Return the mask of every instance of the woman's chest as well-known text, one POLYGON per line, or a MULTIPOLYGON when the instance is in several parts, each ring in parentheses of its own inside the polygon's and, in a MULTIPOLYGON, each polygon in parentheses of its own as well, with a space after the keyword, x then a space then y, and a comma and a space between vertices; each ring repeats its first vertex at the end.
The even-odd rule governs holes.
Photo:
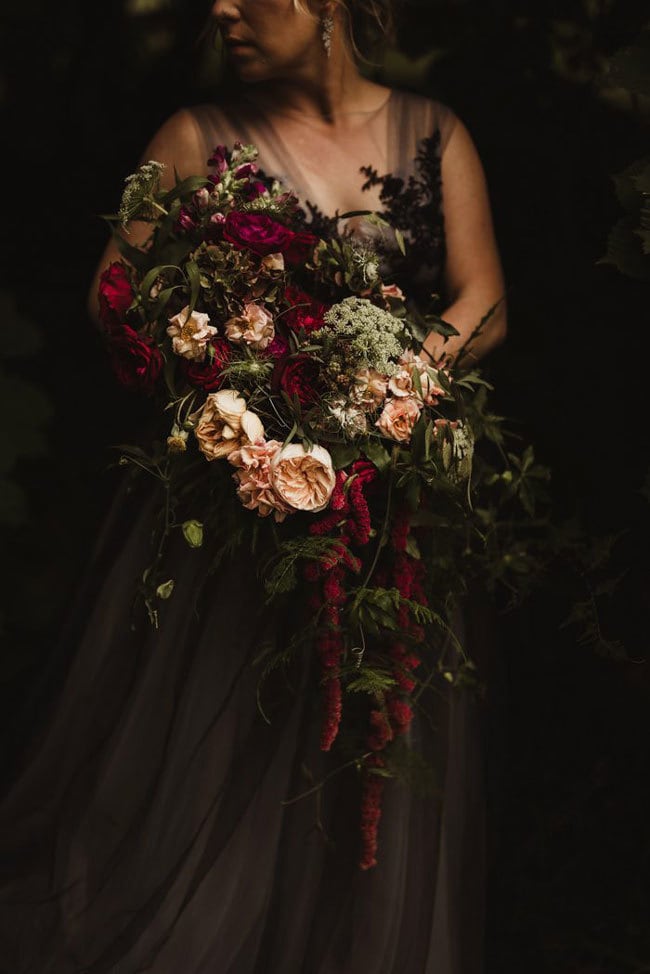
POLYGON ((375 119, 373 124, 343 126, 335 130, 284 120, 273 127, 272 137, 259 138, 260 162, 269 175, 275 175, 296 193, 303 203, 309 203, 326 215, 361 210, 378 210, 381 206, 378 185, 363 189, 367 179, 363 169, 370 167, 383 175, 390 169, 389 135, 386 119, 375 119))

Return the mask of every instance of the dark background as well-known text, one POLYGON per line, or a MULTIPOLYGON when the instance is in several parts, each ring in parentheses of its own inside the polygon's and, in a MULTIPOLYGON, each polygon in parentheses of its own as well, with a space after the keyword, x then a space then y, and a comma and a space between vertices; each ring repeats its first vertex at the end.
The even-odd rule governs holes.
MULTIPOLYGON (((536 4, 505 0, 428 0, 403 8, 399 49, 376 74, 398 84, 431 93, 451 105, 471 129, 486 169, 509 290, 510 337, 485 367, 496 385, 496 410, 514 418, 521 435, 534 441, 538 458, 553 469, 552 494, 557 520, 574 516, 587 538, 617 537, 606 571, 621 579, 613 594, 598 599, 603 636, 624 646, 625 656, 615 660, 583 643, 575 627, 562 627, 567 603, 585 581, 559 570, 521 608, 502 618, 502 649, 490 702, 490 863, 488 974, 639 974, 650 969, 648 800, 650 679, 646 654, 649 518, 644 489, 649 463, 646 429, 648 284, 597 261, 606 253, 609 230, 622 213, 611 177, 648 151, 649 90, 639 94, 611 85, 607 68, 616 52, 637 43, 644 24, 643 4, 634 0, 566 0, 536 4)), ((85 310, 86 292, 107 234, 98 214, 115 209, 124 179, 160 122, 178 106, 213 97, 215 58, 202 34, 207 5, 187 0, 129 0, 92 5, 86 0, 4 0, 2 126, 5 137, 2 209, 5 272, 0 297, 0 530, 4 575, 0 596, 3 644, 0 702, 5 718, 2 758, 5 778, 15 773, 23 747, 38 730, 69 658, 58 639, 115 485, 110 444, 127 441, 146 418, 144 405, 116 388, 85 310)))

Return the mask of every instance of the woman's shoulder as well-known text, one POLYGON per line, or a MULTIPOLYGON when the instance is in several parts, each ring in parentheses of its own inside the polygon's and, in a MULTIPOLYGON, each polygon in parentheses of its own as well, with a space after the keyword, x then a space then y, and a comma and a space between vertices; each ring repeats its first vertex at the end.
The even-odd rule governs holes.
POLYGON ((416 141, 439 134, 441 152, 444 150, 459 119, 456 113, 450 105, 430 94, 395 87, 392 89, 391 100, 395 122, 403 132, 411 132, 416 141))

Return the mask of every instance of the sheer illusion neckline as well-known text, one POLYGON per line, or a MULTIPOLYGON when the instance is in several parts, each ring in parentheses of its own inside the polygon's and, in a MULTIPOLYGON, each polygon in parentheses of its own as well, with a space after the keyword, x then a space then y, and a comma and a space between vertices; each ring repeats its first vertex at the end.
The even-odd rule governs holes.
MULTIPOLYGON (((297 121, 307 121, 311 120, 324 121, 326 117, 317 113, 309 113, 297 111, 283 110, 276 107, 269 108, 260 104, 248 94, 244 94, 241 99, 257 113, 262 115, 268 112, 268 116, 279 116, 297 121)), ((358 118, 368 121, 388 108, 393 98, 395 91, 391 89, 381 103, 373 109, 344 112, 338 114, 337 118, 358 118)))
MULTIPOLYGON (((324 206, 317 190, 315 191, 305 167, 298 164, 285 139, 281 126, 274 124, 274 116, 282 114, 274 110, 267 113, 248 93, 241 93, 239 103, 241 110, 237 112, 223 106, 221 108, 230 119, 234 130, 238 129, 241 137, 257 145, 260 150, 259 162, 264 170, 274 174, 294 191, 304 209, 315 209, 322 213, 331 213, 330 209, 324 206)), ((366 128, 377 131, 377 127, 400 130, 399 100, 395 89, 391 89, 381 105, 358 116, 361 120, 356 135, 366 128)), ((401 140, 388 139, 384 134, 385 142, 387 171, 394 171, 399 161, 397 157, 401 140)), ((363 160, 363 166, 372 163, 372 152, 369 151, 367 160, 363 160)), ((361 169, 356 177, 360 187, 364 180, 361 169)), ((343 206, 344 210, 360 208, 356 206, 343 206)))

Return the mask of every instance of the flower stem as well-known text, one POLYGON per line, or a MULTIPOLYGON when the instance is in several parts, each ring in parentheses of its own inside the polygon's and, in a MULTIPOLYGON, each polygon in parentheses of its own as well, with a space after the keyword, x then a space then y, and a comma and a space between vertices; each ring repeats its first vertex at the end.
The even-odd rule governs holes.
POLYGON ((373 561, 361 586, 361 590, 366 588, 375 570, 382 547, 384 546, 388 531, 388 524, 391 507, 392 493, 394 481, 394 473, 398 447, 393 447, 392 458, 389 475, 388 484, 388 491, 384 519, 378 541, 373 561))

